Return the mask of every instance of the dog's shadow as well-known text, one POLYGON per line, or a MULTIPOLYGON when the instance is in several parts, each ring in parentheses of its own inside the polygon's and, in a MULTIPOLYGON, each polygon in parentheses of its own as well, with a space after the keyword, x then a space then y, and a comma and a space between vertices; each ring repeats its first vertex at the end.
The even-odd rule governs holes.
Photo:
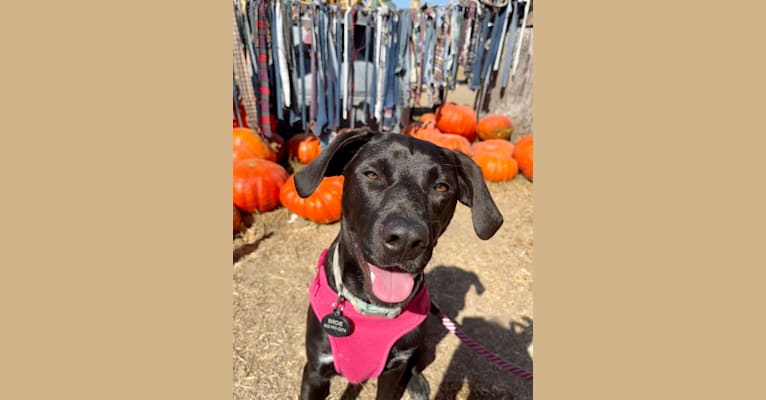
MULTIPOLYGON (((431 387, 436 399, 455 399, 460 392, 461 398, 474 399, 499 399, 532 400, 532 383, 515 376, 495 366, 465 345, 461 343, 454 353, 440 385, 438 389, 431 387), (470 393, 465 397, 464 384, 470 393)), ((527 370, 532 371, 532 360, 528 350, 533 338, 533 320, 525 316, 523 321, 511 321, 507 327, 476 317, 465 317, 459 325, 463 332, 485 347, 501 357, 527 370)), ((432 299, 450 319, 454 320, 465 305, 465 298, 473 286, 479 296, 486 290, 475 273, 453 266, 436 266, 426 274, 426 279, 432 299)), ((426 360, 428 366, 436 359, 436 347, 449 333, 435 316, 429 315, 427 321, 426 360)))

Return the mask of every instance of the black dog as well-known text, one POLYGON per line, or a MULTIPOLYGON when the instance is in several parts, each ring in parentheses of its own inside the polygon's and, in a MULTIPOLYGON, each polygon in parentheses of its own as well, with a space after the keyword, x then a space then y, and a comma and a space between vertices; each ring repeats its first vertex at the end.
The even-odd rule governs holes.
MULTIPOLYGON (((352 382, 346 390, 346 395, 357 395, 362 383, 353 381, 349 376, 363 380, 378 374, 356 376, 354 358, 368 355, 374 346, 358 347, 376 343, 388 329, 379 324, 373 333, 361 318, 373 319, 375 323, 427 314, 429 302, 423 271, 440 236, 450 223, 458 200, 471 208, 474 231, 483 241, 492 237, 502 224, 503 220, 485 184, 479 167, 469 158, 461 153, 444 149, 431 143, 400 134, 383 134, 361 129, 339 136, 310 164, 295 175, 295 185, 300 196, 307 197, 316 189, 324 176, 344 175, 340 233, 328 251, 314 285, 325 284, 334 301, 316 305, 313 298, 308 311, 306 341, 307 362, 304 371, 300 399, 319 399, 328 396, 331 377, 338 374, 336 367, 346 368, 345 376, 352 382), (362 344, 340 356, 339 342, 351 337, 362 338, 362 344), (340 296, 336 277, 341 277, 340 296), (326 309, 320 316, 315 306, 326 309), (328 333, 334 337, 332 347, 328 333)), ((427 399, 431 391, 421 372, 424 367, 424 316, 411 329, 389 339, 396 342, 379 357, 377 399, 400 399, 406 388, 413 399, 427 399)))

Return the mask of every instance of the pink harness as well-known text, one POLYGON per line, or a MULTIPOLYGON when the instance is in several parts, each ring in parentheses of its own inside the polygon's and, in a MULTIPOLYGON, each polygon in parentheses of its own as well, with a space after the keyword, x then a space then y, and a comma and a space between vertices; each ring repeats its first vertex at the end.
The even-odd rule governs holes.
MULTIPOLYGON (((355 384, 380 375, 384 368, 392 346, 401 337, 411 331, 425 320, 430 309, 430 300, 425 282, 422 288, 395 319, 361 314, 348 301, 344 303, 343 316, 351 320, 353 324, 353 331, 349 336, 343 337, 328 336, 332 350, 335 370, 350 382, 355 384)), ((337 294, 328 284, 323 267, 328 250, 324 249, 320 256, 317 265, 318 271, 317 276, 309 288, 309 297, 312 309, 319 320, 333 312, 332 304, 337 300, 337 294)))

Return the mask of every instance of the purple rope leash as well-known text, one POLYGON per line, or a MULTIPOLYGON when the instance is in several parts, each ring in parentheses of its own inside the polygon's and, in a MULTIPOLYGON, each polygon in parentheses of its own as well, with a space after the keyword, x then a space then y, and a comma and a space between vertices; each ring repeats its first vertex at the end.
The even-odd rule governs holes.
POLYGON ((454 334, 467 346, 472 350, 488 360, 493 364, 521 378, 529 381, 533 381, 533 373, 522 368, 502 358, 489 350, 469 337, 459 329, 455 323, 440 310, 436 304, 432 302, 432 309, 436 314, 445 328, 449 331, 454 334))

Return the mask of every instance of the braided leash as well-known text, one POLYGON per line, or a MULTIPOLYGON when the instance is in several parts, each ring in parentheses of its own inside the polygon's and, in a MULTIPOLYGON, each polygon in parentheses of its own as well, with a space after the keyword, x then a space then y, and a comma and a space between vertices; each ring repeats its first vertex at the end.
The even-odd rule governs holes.
POLYGON ((433 301, 431 304, 432 310, 438 317, 446 329, 457 336, 462 342, 472 350, 488 360, 493 364, 521 378, 529 381, 533 381, 533 373, 522 368, 502 358, 489 350, 469 337, 459 329, 455 323, 440 310, 433 301))

